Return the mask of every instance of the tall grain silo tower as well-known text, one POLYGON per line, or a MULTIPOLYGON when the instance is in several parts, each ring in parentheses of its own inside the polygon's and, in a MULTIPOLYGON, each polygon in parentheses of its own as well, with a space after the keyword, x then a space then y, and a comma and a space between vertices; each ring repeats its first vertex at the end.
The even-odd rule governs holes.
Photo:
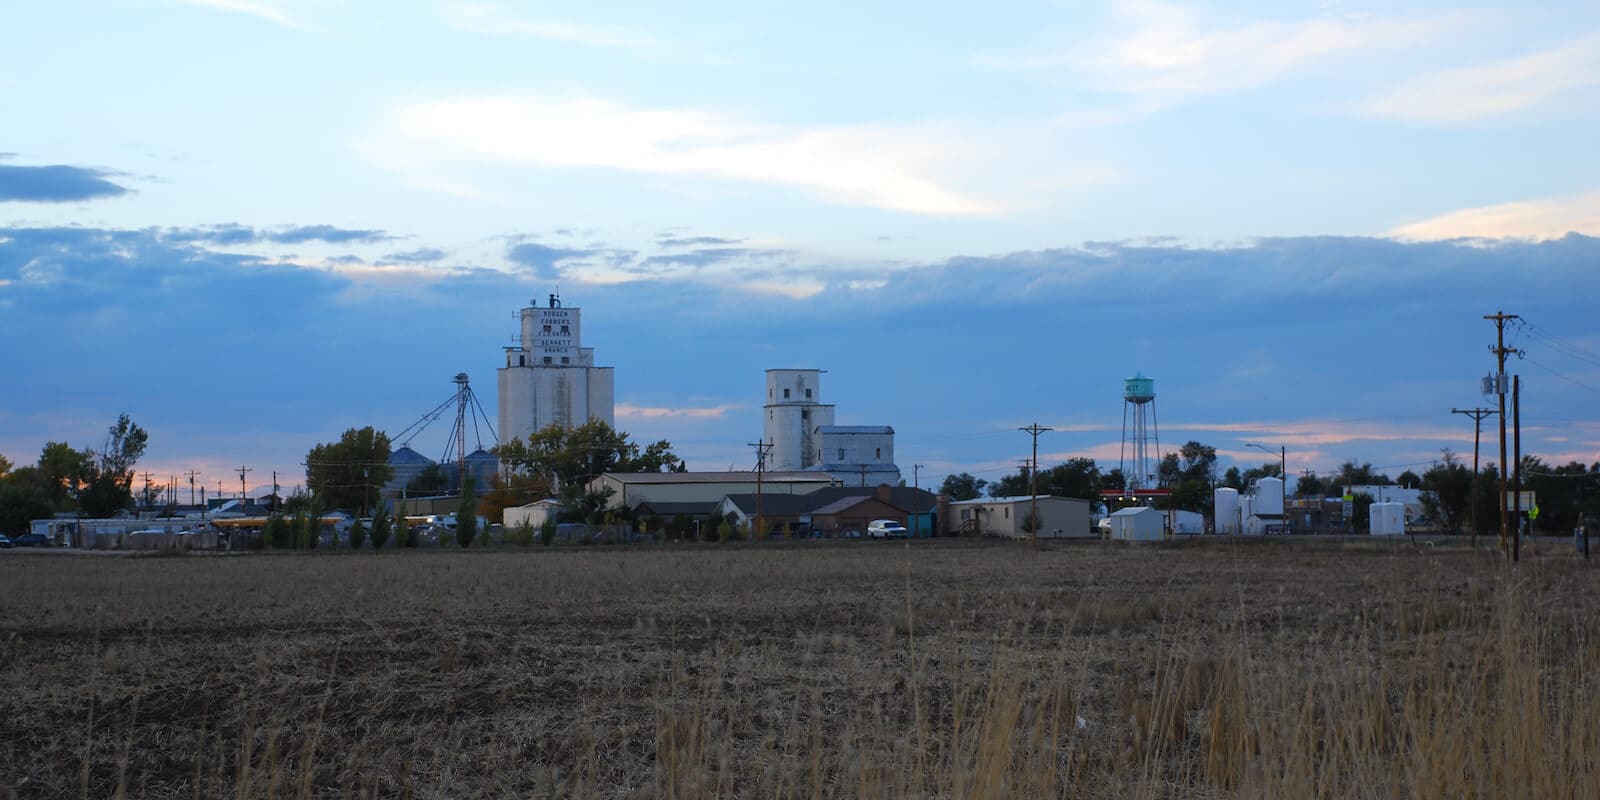
POLYGON ((1153 379, 1139 374, 1124 381, 1124 411, 1122 441, 1119 456, 1119 467, 1125 477, 1128 490, 1148 489, 1156 487, 1160 456, 1158 429, 1155 412, 1153 379), (1131 464, 1127 459, 1130 449, 1132 454, 1131 464), (1131 433, 1129 425, 1130 414, 1132 419, 1131 433))

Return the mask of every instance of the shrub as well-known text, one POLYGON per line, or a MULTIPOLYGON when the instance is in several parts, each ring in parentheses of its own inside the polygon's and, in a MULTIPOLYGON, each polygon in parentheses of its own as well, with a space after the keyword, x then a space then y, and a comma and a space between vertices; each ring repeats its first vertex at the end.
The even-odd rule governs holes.
POLYGON ((548 546, 552 545, 556 537, 558 529, 556 520, 553 518, 547 518, 540 528, 539 536, 542 546, 548 546))
POLYGON ((391 534, 391 519, 386 508, 380 504, 373 517, 370 535, 374 551, 380 550, 387 542, 391 534))
POLYGON ((532 544, 535 534, 534 528, 530 522, 525 519, 510 528, 507 534, 507 541, 521 547, 526 547, 532 544))
POLYGON ((353 522, 349 530, 349 538, 351 550, 360 550, 364 542, 366 535, 366 530, 360 519, 356 518, 353 522))

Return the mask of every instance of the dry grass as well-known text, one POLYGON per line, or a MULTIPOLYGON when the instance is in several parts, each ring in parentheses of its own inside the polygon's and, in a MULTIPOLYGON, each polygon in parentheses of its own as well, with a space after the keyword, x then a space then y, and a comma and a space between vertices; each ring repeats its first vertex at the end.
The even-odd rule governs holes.
POLYGON ((1553 549, 1510 569, 1486 552, 1321 546, 1301 541, 1136 549, 1091 543, 1044 548, 922 542, 580 549, 131 559, 31 555, 0 558, 0 791, 16 797, 956 797, 1600 797, 1599 570, 1553 549))

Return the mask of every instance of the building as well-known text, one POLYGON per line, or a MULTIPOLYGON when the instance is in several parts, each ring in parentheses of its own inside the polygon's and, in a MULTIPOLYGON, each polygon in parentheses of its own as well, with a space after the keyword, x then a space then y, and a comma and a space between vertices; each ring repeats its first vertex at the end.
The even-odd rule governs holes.
POLYGON ((614 368, 595 365, 593 348, 581 346, 581 308, 562 308, 558 295, 550 294, 548 307, 540 308, 535 300, 520 312, 520 336, 517 345, 505 348, 506 365, 497 370, 499 437, 503 441, 524 437, 555 424, 574 428, 594 419, 614 424, 614 368))
POLYGON ((1159 541, 1165 539, 1168 521, 1167 512, 1146 506, 1135 506, 1118 510, 1108 517, 1110 538, 1123 541, 1159 541))
MULTIPOLYGON (((634 509, 642 504, 685 503, 701 504, 709 510, 729 494, 753 494, 757 492, 758 476, 757 472, 710 472, 612 473, 608 472, 594 478, 585 486, 588 493, 611 491, 608 507, 634 509)), ((759 477, 762 495, 805 494, 836 485, 836 481, 825 474, 813 472, 779 472, 767 471, 759 477)))
POLYGON ((835 405, 822 403, 820 380, 821 369, 768 369, 766 373, 767 390, 762 441, 770 444, 766 465, 771 470, 807 470, 828 474, 843 484, 864 487, 899 483, 902 475, 894 460, 894 429, 889 426, 840 426, 834 424, 835 405))
POLYGON ((532 528, 539 528, 548 520, 556 520, 565 509, 559 499, 547 498, 527 504, 503 509, 502 514, 502 525, 508 529, 525 523, 532 528))
POLYGON ((819 463, 819 444, 814 438, 819 427, 833 426, 835 406, 821 402, 820 381, 821 369, 768 369, 766 373, 767 397, 764 409, 764 441, 772 446, 767 456, 767 468, 776 471, 794 471, 806 469, 819 463))
POLYGON ((1090 521, 1090 502, 1084 499, 1049 496, 1013 496, 948 502, 949 511, 939 523, 947 535, 961 534, 1027 538, 1033 536, 1025 523, 1033 512, 1036 498, 1039 520, 1037 538, 1073 538, 1094 536, 1090 521))
MULTIPOLYGON (((925 490, 882 484, 874 487, 838 486, 796 495, 762 495, 761 514, 769 531, 785 531, 793 535, 804 536, 814 533, 838 535, 853 530, 864 535, 866 522, 876 519, 893 519, 906 526, 911 535, 925 537, 933 535, 933 513, 937 505, 937 496, 925 490), (866 499, 878 501, 876 505, 864 505, 859 502, 866 499)), ((756 515, 756 496, 752 494, 731 494, 723 498, 716 510, 733 520, 735 525, 747 529, 756 515)))
POLYGON ((817 449, 813 463, 805 469, 828 473, 847 485, 870 487, 885 484, 899 484, 901 473, 894 461, 894 429, 889 426, 848 426, 822 425, 815 429, 812 439, 817 449))

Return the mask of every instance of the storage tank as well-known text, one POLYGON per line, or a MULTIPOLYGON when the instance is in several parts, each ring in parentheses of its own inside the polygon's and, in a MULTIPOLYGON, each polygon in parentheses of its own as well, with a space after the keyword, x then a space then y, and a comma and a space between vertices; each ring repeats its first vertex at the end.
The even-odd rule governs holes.
POLYGON ((1369 527, 1371 535, 1397 536, 1405 534, 1404 504, 1396 502, 1373 503, 1369 508, 1369 527))
POLYGON ((1239 533, 1240 525, 1240 499, 1238 491, 1232 488, 1223 487, 1214 490, 1214 533, 1221 535, 1231 535, 1239 533))
POLYGON ((1256 500, 1254 513, 1260 516, 1281 516, 1283 512, 1283 479, 1268 477, 1259 479, 1256 483, 1257 490, 1255 494, 1256 500))

